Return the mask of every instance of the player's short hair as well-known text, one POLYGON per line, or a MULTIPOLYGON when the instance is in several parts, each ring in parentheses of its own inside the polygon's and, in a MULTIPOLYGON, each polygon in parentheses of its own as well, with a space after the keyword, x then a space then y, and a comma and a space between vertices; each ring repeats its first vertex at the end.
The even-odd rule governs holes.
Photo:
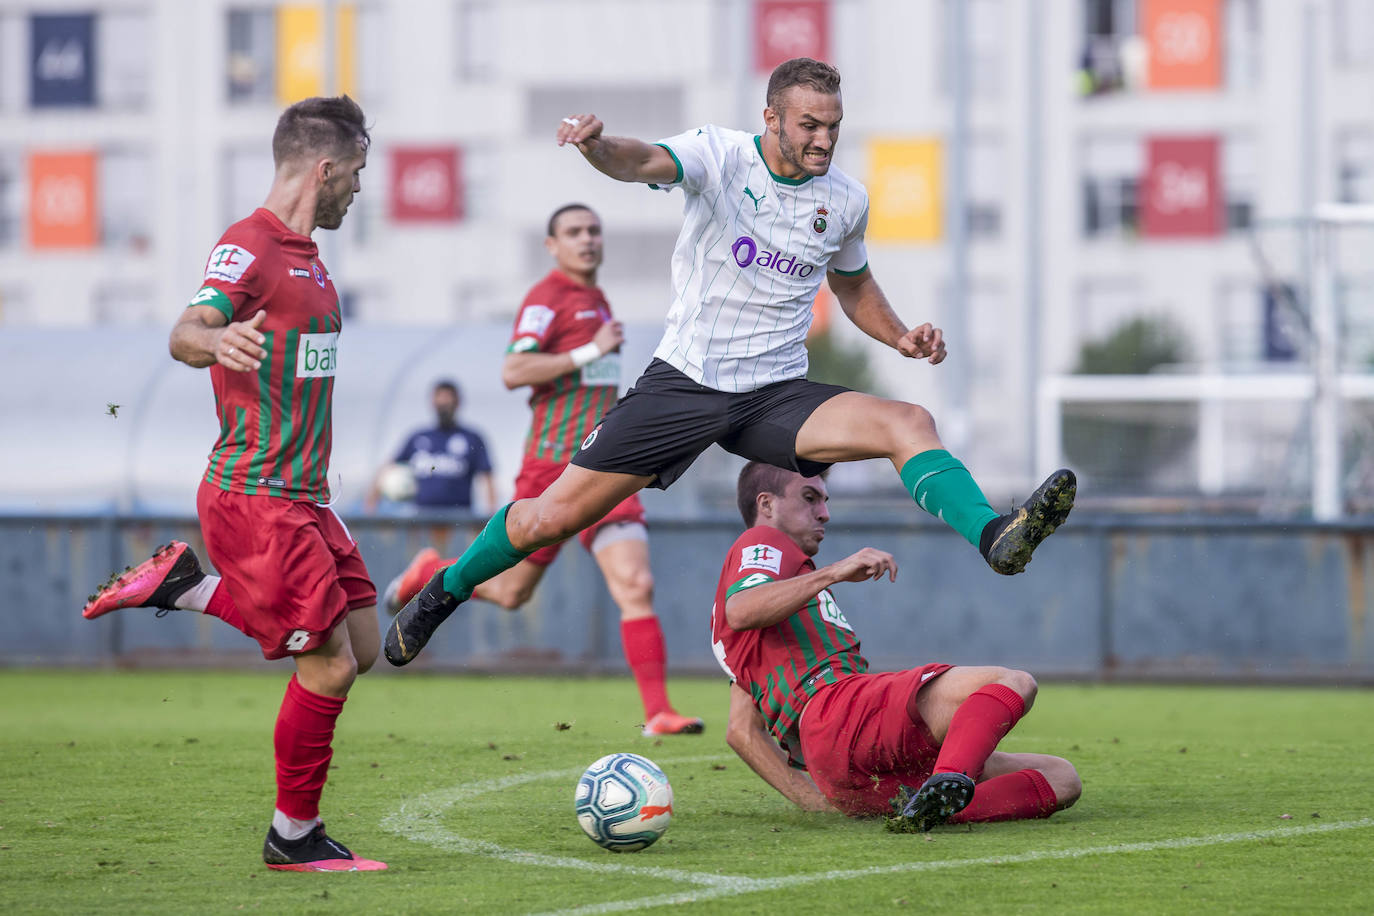
POLYGON ((454 381, 447 379, 441 379, 436 382, 433 387, 433 393, 437 393, 441 391, 447 391, 453 394, 457 398, 461 400, 461 392, 459 387, 454 381))
POLYGON ((279 118, 273 136, 273 158, 276 167, 305 156, 327 155, 342 156, 351 154, 356 145, 366 151, 371 141, 361 106, 347 95, 335 97, 313 97, 297 102, 285 109, 279 118))
POLYGON ((737 505, 746 526, 753 527, 758 519, 757 496, 762 493, 782 494, 786 487, 790 475, 794 472, 759 461, 749 461, 740 472, 737 483, 737 505))
POLYGON ((555 237, 557 220, 561 216, 566 213, 580 210, 589 212, 596 215, 594 210, 590 206, 577 202, 573 202, 561 206, 550 215, 547 226, 547 235, 551 238, 555 237))
POLYGON ((773 70, 768 82, 766 93, 766 106, 781 113, 783 92, 794 86, 805 86, 825 94, 837 94, 840 90, 840 75, 838 70, 829 64, 809 58, 802 57, 784 61, 773 70))

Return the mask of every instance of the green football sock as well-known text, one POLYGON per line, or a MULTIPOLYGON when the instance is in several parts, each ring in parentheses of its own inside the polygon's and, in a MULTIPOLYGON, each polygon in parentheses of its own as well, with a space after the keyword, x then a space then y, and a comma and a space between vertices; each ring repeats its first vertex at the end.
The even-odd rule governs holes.
POLYGON ((443 584, 445 591, 463 601, 467 600, 476 586, 517 564, 532 553, 517 550, 510 542, 506 527, 507 515, 511 504, 507 504, 492 517, 484 528, 458 559, 444 571, 443 584))
POLYGON ((992 509, 985 496, 964 465, 943 449, 933 449, 919 453, 907 461, 900 471, 902 482, 919 506, 955 529, 975 547, 979 546, 981 533, 988 522, 998 517, 998 513, 992 509))

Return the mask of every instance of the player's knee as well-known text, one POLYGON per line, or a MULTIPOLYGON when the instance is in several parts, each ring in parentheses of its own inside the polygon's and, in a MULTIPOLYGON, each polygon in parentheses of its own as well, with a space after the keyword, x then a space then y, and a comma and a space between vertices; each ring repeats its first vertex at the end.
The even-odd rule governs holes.
POLYGON ((311 666, 311 680, 315 683, 305 685, 309 689, 335 696, 344 696, 352 685, 360 671, 360 664, 351 652, 342 652, 311 666))
POLYGON ((1038 689, 1037 683, 1033 676, 1025 671, 1017 669, 1001 669, 997 682, 1009 688, 1022 697, 1025 705, 1025 710, 1029 711, 1035 699, 1038 689))
POLYGON ((550 505, 540 505, 523 528, 521 540, 527 549, 535 549, 564 541, 586 526, 573 507, 563 503, 555 503, 550 505))
POLYGON ((619 603, 643 606, 652 604, 654 588, 654 579, 650 570, 646 568, 629 570, 617 576, 611 586, 619 603))
POLYGON ((904 439, 924 438, 935 434, 935 422, 932 414, 925 408, 919 405, 903 402, 890 402, 895 405, 892 425, 895 432, 900 433, 904 439))
POLYGON ((1075 767, 1067 760, 1055 757, 1041 771, 1055 794, 1058 810, 1072 806, 1081 796, 1083 787, 1081 779, 1075 767))
POLYGON ((377 660, 378 654, 377 648, 373 647, 372 651, 358 655, 356 645, 355 648, 355 676, 364 674, 371 670, 377 660))

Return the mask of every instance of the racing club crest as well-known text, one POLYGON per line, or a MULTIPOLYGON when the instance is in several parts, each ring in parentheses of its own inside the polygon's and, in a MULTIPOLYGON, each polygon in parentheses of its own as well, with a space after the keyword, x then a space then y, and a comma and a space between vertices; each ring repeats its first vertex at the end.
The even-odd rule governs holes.
POLYGON ((817 209, 817 215, 813 223, 813 230, 819 234, 824 233, 827 227, 827 222, 828 210, 823 207, 817 209))

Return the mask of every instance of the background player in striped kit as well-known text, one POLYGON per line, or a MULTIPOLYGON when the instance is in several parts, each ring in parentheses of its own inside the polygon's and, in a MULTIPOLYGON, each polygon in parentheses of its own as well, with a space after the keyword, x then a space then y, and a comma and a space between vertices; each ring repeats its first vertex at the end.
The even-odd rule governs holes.
POLYGON ((947 355, 942 333, 928 323, 909 329, 892 308, 869 268, 864 239, 869 204, 862 184, 830 165, 843 114, 837 70, 804 57, 780 64, 770 78, 761 136, 705 125, 657 143, 604 135, 602 122, 590 113, 564 118, 556 142, 575 145, 591 165, 614 179, 685 190, 684 223, 672 260, 674 297, 653 363, 586 439, 566 470, 538 499, 516 501, 498 513, 458 561, 425 586, 388 629, 383 647, 390 663, 401 665, 415 657, 438 625, 483 581, 514 565, 533 550, 569 537, 645 486, 667 487, 713 442, 744 457, 814 475, 833 462, 887 457, 918 505, 959 531, 1001 575, 1021 572, 1037 546, 1069 515, 1077 485, 1071 470, 1058 470, 1015 512, 998 516, 964 465, 944 450, 931 415, 923 407, 808 381, 805 338, 820 281, 825 277, 846 315, 862 330, 906 356, 939 364, 947 355))
POLYGON ((357 857, 325 833, 318 805, 328 773, 335 725, 355 676, 375 663, 378 645, 376 592, 353 538, 329 505, 327 474, 332 441, 331 410, 341 316, 339 299, 310 234, 317 228, 337 229, 359 187, 370 141, 362 109, 349 96, 305 99, 282 113, 273 136, 274 180, 264 205, 226 231, 208 259, 203 284, 170 333, 172 357, 196 368, 209 367, 221 429, 196 498, 206 548, 221 576, 206 576, 189 546, 178 541, 103 587, 82 610, 88 619, 128 606, 194 609, 216 616, 257 640, 266 659, 292 657, 296 666, 278 714, 274 738, 278 800, 262 853, 269 868, 299 871, 383 870, 386 864, 357 857))
MULTIPOLYGON (((549 218, 545 245, 556 267, 528 293, 517 316, 501 375, 508 389, 530 386, 531 425, 515 489, 515 499, 537 497, 562 471, 579 444, 616 400, 620 376, 620 346, 624 334, 596 280, 603 256, 602 225, 596 213, 582 203, 559 207, 549 218)), ((581 544, 593 554, 621 614, 621 634, 626 660, 636 680, 645 711, 644 735, 700 733, 704 727, 701 719, 679 715, 668 700, 665 678, 666 651, 661 627, 653 609, 653 589, 644 508, 633 493, 580 535, 581 544)), ((479 586, 473 595, 514 611, 527 601, 561 547, 555 544, 536 551, 512 568, 479 586)), ((392 614, 415 595, 437 570, 455 561, 441 560, 435 550, 426 547, 386 589, 384 603, 392 614)))
POLYGON ((736 500, 747 529, 733 544, 722 568, 712 610, 712 647, 732 686, 727 742, 767 783, 808 811, 836 808, 851 816, 892 813, 890 802, 904 786, 921 786, 915 793, 903 793, 901 815, 894 827, 927 830, 940 823, 1006 820, 1047 816, 1074 803, 1082 792, 1079 777, 1069 761, 1051 755, 996 752, 997 743, 1031 707, 1037 684, 1027 672, 997 667, 958 667, 933 663, 902 672, 870 674, 855 632, 829 590, 835 583, 897 578, 897 564, 890 554, 868 547, 818 570, 814 563, 829 517, 825 481, 752 461, 739 474, 736 500))

